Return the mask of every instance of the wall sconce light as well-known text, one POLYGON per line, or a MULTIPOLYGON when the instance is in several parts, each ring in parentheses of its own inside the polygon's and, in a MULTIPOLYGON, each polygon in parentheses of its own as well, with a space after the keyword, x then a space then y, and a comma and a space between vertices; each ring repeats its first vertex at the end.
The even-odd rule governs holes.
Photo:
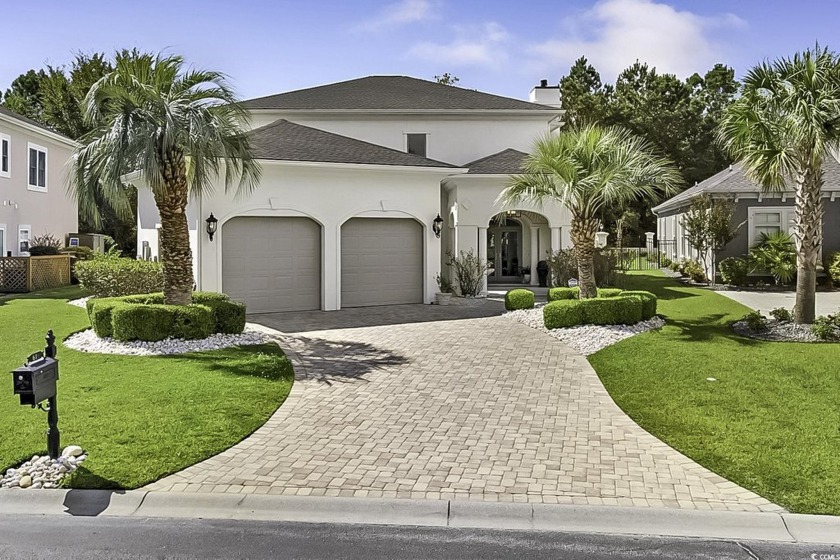
POLYGON ((217 229, 217 224, 218 220, 214 216, 212 212, 211 212, 209 217, 206 220, 206 230, 208 234, 210 241, 212 241, 217 229))
POLYGON ((439 213, 433 221, 432 228, 437 239, 441 237, 442 226, 444 222, 439 213))

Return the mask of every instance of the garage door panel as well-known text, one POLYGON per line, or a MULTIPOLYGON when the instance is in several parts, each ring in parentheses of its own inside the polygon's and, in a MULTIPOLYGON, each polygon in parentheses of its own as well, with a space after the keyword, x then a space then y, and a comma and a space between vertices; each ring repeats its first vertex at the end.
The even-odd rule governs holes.
POLYGON ((312 220, 304 218, 240 217, 231 219, 223 225, 222 240, 222 289, 234 299, 245 302, 250 313, 321 309, 321 235, 320 226, 312 220))
POLYGON ((341 275, 342 307, 414 303, 423 303, 423 234, 421 225, 412 219, 392 219, 354 218, 343 224, 341 232, 341 275))

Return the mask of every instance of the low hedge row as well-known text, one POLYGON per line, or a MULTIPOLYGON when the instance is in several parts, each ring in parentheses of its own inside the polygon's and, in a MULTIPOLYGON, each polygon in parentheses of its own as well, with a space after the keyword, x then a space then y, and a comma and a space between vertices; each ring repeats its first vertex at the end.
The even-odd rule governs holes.
POLYGON ((87 309, 92 328, 98 336, 112 338, 123 341, 139 340, 146 341, 158 341, 170 337, 186 339, 198 339, 205 338, 215 333, 240 334, 245 328, 245 305, 228 299, 228 295, 209 292, 194 292, 192 305, 186 306, 163 305, 163 293, 157 293, 108 298, 94 298, 87 301, 87 309))
POLYGON ((505 309, 509 311, 527 309, 533 309, 535 302, 535 294, 531 290, 523 289, 515 289, 508 291, 505 295, 505 309))
MULTIPOLYGON (((657 300, 654 294, 644 291, 625 291, 610 289, 599 290, 598 297, 583 300, 570 297, 562 297, 551 300, 543 309, 543 316, 545 327, 549 329, 566 328, 583 324, 604 325, 627 324, 633 324, 652 318, 656 313, 657 300)), ((567 296, 568 292, 561 292, 561 296, 567 296)))
MULTIPOLYGON (((548 302, 563 300, 568 300, 579 299, 580 290, 579 287, 570 288, 562 287, 557 287, 548 289, 547 298, 548 302)), ((616 297, 623 293, 623 290, 616 288, 597 288, 597 298, 605 298, 616 297)))

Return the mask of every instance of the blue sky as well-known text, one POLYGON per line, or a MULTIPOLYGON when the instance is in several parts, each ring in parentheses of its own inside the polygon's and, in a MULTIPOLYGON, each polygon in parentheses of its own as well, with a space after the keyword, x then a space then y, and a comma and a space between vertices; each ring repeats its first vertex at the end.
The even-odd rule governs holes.
POLYGON ((840 51, 840 3, 835 0, 772 1, 768 0, 559 0, 501 1, 485 0, 303 1, 291 0, 207 0, 200 2, 173 0, 147 0, 140 2, 43 0, 39 2, 10 2, 3 8, 0 65, 0 88, 5 89, 16 76, 30 68, 66 64, 76 52, 111 51, 125 47, 183 54, 192 65, 227 72, 243 99, 373 74, 403 74, 429 79, 446 71, 460 77, 462 86, 522 98, 543 77, 555 83, 577 57, 585 54, 609 82, 622 69, 638 59, 682 77, 705 70, 720 61, 735 67, 739 75, 759 60, 787 55, 819 42, 840 51))

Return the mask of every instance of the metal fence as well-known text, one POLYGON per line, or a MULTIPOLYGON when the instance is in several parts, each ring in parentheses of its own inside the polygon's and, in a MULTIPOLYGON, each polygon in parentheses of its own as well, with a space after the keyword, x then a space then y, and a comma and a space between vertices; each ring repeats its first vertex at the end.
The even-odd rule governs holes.
POLYGON ((667 240, 655 243, 651 241, 644 247, 613 247, 609 249, 617 256, 617 268, 624 270, 638 271, 643 270, 656 270, 663 266, 663 257, 671 258, 676 248, 676 241, 672 240, 667 240))

